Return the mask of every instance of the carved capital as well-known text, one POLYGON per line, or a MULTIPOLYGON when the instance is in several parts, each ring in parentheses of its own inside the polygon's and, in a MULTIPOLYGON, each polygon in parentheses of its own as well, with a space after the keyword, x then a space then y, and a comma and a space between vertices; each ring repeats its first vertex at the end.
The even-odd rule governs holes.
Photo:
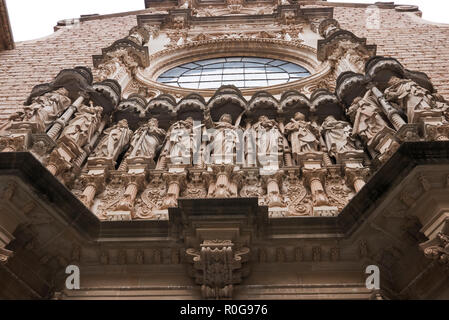
POLYGON ((328 171, 324 168, 303 168, 302 172, 305 180, 306 185, 310 187, 312 181, 316 180, 320 182, 324 185, 327 172, 328 171))

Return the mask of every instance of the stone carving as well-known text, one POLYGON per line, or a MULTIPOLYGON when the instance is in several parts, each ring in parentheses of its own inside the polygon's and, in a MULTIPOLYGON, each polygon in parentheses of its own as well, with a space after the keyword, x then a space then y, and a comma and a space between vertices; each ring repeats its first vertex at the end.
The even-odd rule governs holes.
POLYGON ((236 250, 234 244, 228 240, 205 240, 201 245, 200 251, 191 248, 186 251, 189 262, 193 264, 193 270, 192 274, 198 284, 202 286, 201 290, 204 299, 232 298, 233 289, 233 285, 241 282, 243 277, 247 275, 247 270, 245 270, 244 263, 248 261, 250 252, 249 248, 243 247, 236 250))
POLYGON ((295 177, 293 178, 289 178, 284 180, 282 187, 285 202, 288 206, 288 215, 295 216, 307 216, 312 215, 312 207, 313 205, 311 197, 302 183, 299 179, 295 177))
POLYGON ((139 128, 134 134, 131 140, 130 147, 127 158, 144 158, 152 160, 154 159, 158 150, 161 145, 166 132, 163 129, 159 128, 157 119, 152 118, 144 125, 139 128))
POLYGON ((236 145, 239 141, 239 137, 236 131, 238 127, 238 123, 235 125, 232 124, 232 118, 230 114, 223 114, 220 118, 218 122, 214 123, 210 116, 210 111, 206 109, 205 118, 206 127, 216 129, 212 131, 210 145, 213 150, 207 150, 205 157, 208 164, 209 152, 212 151, 212 163, 219 164, 225 163, 227 164, 234 163, 234 157, 236 150, 236 145))
POLYGON ((98 206, 92 211, 101 219, 107 219, 107 212, 113 210, 119 202, 121 198, 125 191, 125 187, 122 181, 120 175, 113 175, 110 182, 105 186, 104 191, 97 196, 98 206))
POLYGON ((241 172, 234 172, 235 165, 212 165, 213 175, 209 174, 205 176, 209 183, 208 193, 208 197, 217 198, 224 198, 237 197, 238 193, 238 183, 241 178, 241 172))
POLYGON ((330 156, 337 158, 341 154, 346 152, 357 151, 356 142, 352 135, 352 130, 351 126, 348 122, 336 120, 334 116, 328 116, 325 120, 321 126, 321 131, 325 140, 326 146, 330 156))
POLYGON ((193 172, 189 172, 190 179, 187 183, 186 187, 182 194, 182 197, 191 199, 194 198, 198 199, 201 198, 206 198, 207 196, 207 192, 204 179, 202 177, 202 173, 198 171, 191 171, 193 172))
POLYGON ((0 246, 0 264, 5 264, 9 261, 7 260, 13 256, 13 252, 4 248, 1 248, 0 246))
POLYGON ((319 145, 319 128, 314 124, 305 121, 305 117, 301 112, 297 112, 294 117, 285 127, 285 134, 287 135, 292 147, 292 153, 297 157, 301 154, 311 152, 318 151, 319 145))
POLYGON ((90 143, 96 131, 101 119, 102 115, 103 107, 95 107, 92 103, 89 107, 84 105, 79 108, 74 118, 70 121, 68 126, 63 131, 59 140, 65 143, 68 147, 78 150, 84 146, 88 143, 90 143))
POLYGON ((262 185, 262 184, 258 177, 258 173, 259 172, 250 170, 251 171, 245 171, 244 174, 244 181, 240 194, 241 197, 260 197, 264 195, 264 191, 262 185))
POLYGON ((257 154, 257 158, 259 162, 262 166, 279 165, 279 160, 281 156, 280 152, 283 146, 283 135, 282 135, 277 122, 273 120, 271 120, 266 116, 260 116, 258 120, 252 127, 253 132, 256 136, 257 154))
POLYGON ((326 178, 325 190, 329 200, 329 204, 337 207, 340 211, 344 208, 353 196, 351 189, 347 186, 344 179, 339 175, 331 175, 326 178))
POLYGON ((128 127, 128 123, 125 119, 120 121, 115 125, 107 129, 103 132, 104 137, 102 138, 91 156, 97 158, 103 158, 112 159, 114 162, 120 154, 129 143, 132 132, 128 127))
POLYGON ((192 163, 192 152, 194 143, 192 135, 194 122, 192 118, 190 117, 185 120, 178 121, 171 126, 168 131, 167 136, 167 141, 161 154, 161 160, 158 162, 164 162, 161 166, 161 169, 165 167, 165 163, 168 159, 170 164, 178 165, 181 164, 188 165, 192 163))
POLYGON ((164 198, 166 194, 166 187, 161 175, 155 174, 151 177, 149 184, 143 191, 140 196, 136 201, 135 208, 135 218, 140 219, 162 220, 166 220, 168 218, 166 214, 161 212, 162 207, 164 198))
POLYGON ((381 109, 377 104, 377 102, 371 91, 368 91, 363 98, 360 97, 356 98, 348 110, 347 113, 353 123, 353 129, 352 134, 357 135, 367 144, 373 140, 382 129, 388 127, 388 125, 382 115, 383 113, 381 109))
POLYGON ((428 243, 424 243, 424 254, 427 258, 435 260, 442 264, 445 268, 449 270, 449 235, 447 231, 448 229, 448 219, 446 219, 445 226, 442 231, 438 233, 434 239, 428 241, 428 243))
POLYGON ((71 101, 68 97, 68 90, 61 88, 52 92, 46 93, 44 95, 33 98, 31 105, 24 107, 23 111, 18 112, 11 116, 9 120, 13 121, 12 128, 20 128, 29 127, 35 132, 45 132, 49 125, 60 116, 65 109, 70 105, 71 101))
MULTIPOLYGON (((407 79, 401 79, 393 76, 388 83, 388 87, 385 91, 385 96, 388 100, 397 104, 399 109, 406 113, 409 123, 417 123, 420 117, 420 114, 424 112, 434 110, 442 106, 436 103, 435 97, 431 95, 428 90, 420 86, 414 81, 407 79)), ((442 111, 440 108, 440 114, 442 111)))

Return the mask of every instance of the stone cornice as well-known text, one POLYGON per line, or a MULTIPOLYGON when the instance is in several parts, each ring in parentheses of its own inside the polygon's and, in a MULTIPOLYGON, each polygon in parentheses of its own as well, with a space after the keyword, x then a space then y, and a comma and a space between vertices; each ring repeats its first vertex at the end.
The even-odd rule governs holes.
POLYGON ((0 0, 0 51, 5 50, 11 50, 15 48, 13 37, 11 26, 9 19, 8 13, 5 0, 0 0))

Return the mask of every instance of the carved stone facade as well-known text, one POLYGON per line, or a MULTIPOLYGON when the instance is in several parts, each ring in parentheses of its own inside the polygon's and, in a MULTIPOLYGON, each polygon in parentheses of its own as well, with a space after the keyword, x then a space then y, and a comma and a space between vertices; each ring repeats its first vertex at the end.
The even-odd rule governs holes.
POLYGON ((35 85, 22 110, 12 115, 0 128, 0 263, 8 268, 16 255, 27 260, 28 252, 17 249, 22 243, 39 258, 39 268, 53 270, 55 288, 43 288, 37 295, 67 298, 93 297, 102 290, 117 290, 117 286, 91 287, 99 273, 104 273, 105 283, 114 283, 114 266, 122 266, 131 280, 142 272, 151 285, 130 285, 144 297, 155 296, 160 274, 169 296, 211 299, 253 298, 311 298, 369 298, 380 295, 395 299, 446 296, 436 275, 445 274, 448 265, 447 180, 437 176, 443 172, 448 177, 449 104, 437 92, 428 75, 408 70, 398 59, 376 55, 376 46, 342 28, 331 5, 321 7, 297 2, 224 1, 220 3, 147 1, 147 11, 136 16, 136 25, 93 58, 93 68, 83 66, 61 70, 50 83, 35 85), (198 66, 201 60, 256 56, 273 64, 275 59, 304 67, 311 75, 293 81, 269 83, 268 87, 240 87, 222 82, 216 89, 199 88, 195 90, 156 81, 162 73, 187 63, 198 66), (91 270, 81 294, 63 289, 63 267, 71 261, 91 270), (378 265, 382 271, 382 294, 365 288, 362 280, 366 265, 378 265), (281 271, 290 276, 299 269, 304 283, 287 284, 279 279, 281 271), (319 281, 318 270, 330 271, 327 280, 319 281), (58 234, 59 241, 39 246, 58 234), (432 279, 433 292, 422 285, 432 279), (434 201, 428 212, 419 206, 434 201), (420 261, 407 270, 410 261, 420 261))

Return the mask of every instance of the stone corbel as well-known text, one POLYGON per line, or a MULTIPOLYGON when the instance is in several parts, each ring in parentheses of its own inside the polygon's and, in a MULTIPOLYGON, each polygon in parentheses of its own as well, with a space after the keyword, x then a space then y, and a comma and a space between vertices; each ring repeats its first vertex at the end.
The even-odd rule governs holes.
POLYGON ((90 209, 92 207, 93 201, 97 193, 101 193, 105 185, 107 177, 107 169, 98 169, 96 170, 91 170, 86 174, 81 176, 82 183, 85 185, 85 188, 82 195, 80 196, 80 200, 86 207, 90 209))
POLYGON ((187 259, 193 265, 191 276, 194 277, 197 284, 201 285, 201 291, 204 299, 228 299, 232 298, 233 292, 233 286, 242 282, 242 278, 248 275, 248 268, 245 267, 245 263, 249 260, 250 249, 246 247, 241 248, 236 250, 235 244, 229 240, 204 240, 200 247, 200 251, 192 248, 186 250, 187 259))
POLYGON ((213 173, 213 179, 211 172, 208 177, 209 183, 208 197, 217 198, 223 198, 238 197, 238 181, 234 181, 234 178, 238 178, 238 174, 236 175, 234 171, 235 165, 211 165, 213 173))
POLYGON ((315 206, 324 206, 328 205, 328 199, 323 186, 325 182, 325 177, 327 172, 326 169, 320 167, 314 168, 309 168, 303 167, 302 172, 306 186, 310 188, 315 206))
POLYGON ((146 172, 143 170, 131 170, 126 174, 124 174, 123 179, 125 181, 126 189, 120 201, 115 208, 115 210, 107 212, 107 215, 110 220, 132 220, 134 213, 134 206, 137 194, 143 188, 146 178, 146 172))
POLYGON ((279 171, 273 175, 265 176, 261 176, 266 186, 267 192, 266 198, 267 198, 266 204, 267 204, 269 208, 284 208, 287 206, 280 191, 280 186, 282 183, 282 179, 284 176, 284 171, 279 171))
POLYGON ((186 185, 187 173, 185 172, 173 173, 169 172, 162 175, 167 184, 167 193, 163 201, 161 208, 162 210, 170 208, 177 207, 178 205, 178 200, 182 187, 183 189, 186 185))

